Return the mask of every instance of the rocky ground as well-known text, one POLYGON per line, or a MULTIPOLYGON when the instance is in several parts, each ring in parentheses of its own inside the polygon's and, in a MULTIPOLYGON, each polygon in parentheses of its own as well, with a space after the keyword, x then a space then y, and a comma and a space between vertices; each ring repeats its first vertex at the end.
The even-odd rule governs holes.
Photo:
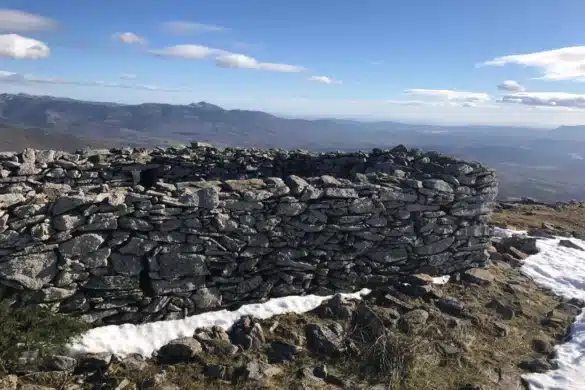
MULTIPOLYGON (((162 348, 150 360, 139 356, 118 357, 105 354, 81 356, 76 359, 57 355, 41 365, 0 374, 0 389, 50 390, 105 389, 317 389, 364 389, 423 390, 427 389, 506 390, 522 389, 521 373, 554 369, 554 344, 562 342, 584 303, 576 300, 566 301, 538 287, 519 271, 523 258, 536 252, 535 239, 494 239, 490 252, 490 265, 484 269, 474 269, 452 277, 446 285, 436 285, 425 275, 416 275, 369 295, 362 301, 353 301, 336 296, 310 313, 283 315, 266 320, 244 317, 228 332, 218 328, 196 330, 192 337, 175 340, 162 348)), ((579 204, 552 207, 539 205, 506 206, 494 216, 494 223, 530 229, 537 235, 579 235, 579 204)))

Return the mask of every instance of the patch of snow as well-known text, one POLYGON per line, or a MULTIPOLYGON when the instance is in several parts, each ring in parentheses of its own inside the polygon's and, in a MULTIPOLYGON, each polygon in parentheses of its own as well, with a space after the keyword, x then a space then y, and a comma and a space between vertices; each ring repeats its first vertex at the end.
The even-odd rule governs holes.
MULTIPOLYGON (((331 298, 332 296, 305 295, 307 296, 291 296, 272 299, 264 303, 244 305, 235 311, 222 310, 195 315, 179 320, 161 321, 137 325, 129 324, 104 326, 92 329, 87 332, 78 340, 69 346, 71 354, 108 352, 122 357, 134 353, 149 357, 156 351, 166 344, 174 339, 182 337, 192 337, 196 328, 208 328, 214 326, 219 326, 226 330, 244 315, 251 315, 263 319, 286 313, 304 313, 312 310, 319 306, 322 302, 331 298)), ((363 289, 355 293, 340 295, 353 299, 360 299, 370 293, 370 289, 363 289)))
POLYGON ((514 235, 524 235, 528 232, 525 232, 527 231, 506 229, 497 227, 492 227, 492 236, 505 238, 506 237, 510 237, 514 235))
MULTIPOLYGON (((540 239, 536 242, 540 252, 527 258, 521 268, 521 272, 530 277, 540 286, 551 289, 555 294, 568 298, 574 298, 585 299, 585 251, 563 247, 558 245, 560 238, 553 239, 540 239)), ((566 343, 556 346, 558 369, 544 373, 533 373, 522 376, 529 383, 530 389, 547 390, 581 390, 585 389, 585 324, 585 316, 582 312, 577 318, 571 329, 571 339, 566 343)), ((570 240, 581 247, 585 247, 585 242, 571 237, 570 240)))
POLYGON ((433 284, 442 285, 443 285, 449 282, 450 278, 450 275, 446 275, 438 277, 433 277, 432 282, 433 284))

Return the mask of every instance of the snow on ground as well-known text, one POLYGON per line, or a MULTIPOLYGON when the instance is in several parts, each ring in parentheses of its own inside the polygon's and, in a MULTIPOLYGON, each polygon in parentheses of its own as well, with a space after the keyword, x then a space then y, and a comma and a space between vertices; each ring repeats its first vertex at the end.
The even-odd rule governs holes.
MULTIPOLYGON (((551 289, 555 294, 569 298, 576 298, 585 299, 585 251, 563 247, 558 245, 560 238, 537 240, 537 247, 541 250, 538 254, 530 256, 526 259, 521 269, 522 273, 530 277, 540 286, 551 289)), ((582 312, 577 318, 571 329, 571 340, 556 347, 558 358, 559 369, 542 374, 536 373, 525 375, 524 379, 530 384, 530 388, 536 390, 585 390, 585 316, 582 312)), ((585 241, 576 239, 570 238, 573 243, 585 248, 585 241)))
POLYGON ((443 275, 445 276, 433 277, 432 279, 432 284, 443 285, 447 283, 448 283, 451 277, 450 275, 443 275))
MULTIPOLYGON (((333 296, 327 296, 305 295, 307 296, 291 296, 272 299, 264 303, 245 305, 234 311, 223 310, 196 315, 179 320, 161 321, 137 325, 130 324, 105 326, 92 329, 87 332, 76 342, 69 347, 72 354, 83 353, 95 353, 106 352, 122 356, 134 353, 148 356, 172 340, 181 337, 191 337, 194 333, 195 329, 215 326, 219 326, 227 330, 239 319, 245 315, 253 315, 258 318, 265 319, 285 313, 304 313, 314 309, 333 296)), ((358 292, 349 294, 340 294, 346 297, 358 299, 370 293, 370 289, 363 289, 358 292)))

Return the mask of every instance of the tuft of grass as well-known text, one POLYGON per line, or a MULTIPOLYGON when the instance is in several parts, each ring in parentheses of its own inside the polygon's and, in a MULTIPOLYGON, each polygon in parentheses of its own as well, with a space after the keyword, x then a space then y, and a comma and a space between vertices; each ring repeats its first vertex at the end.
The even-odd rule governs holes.
POLYGON ((23 357, 27 357, 25 364, 38 364, 48 357, 65 352, 67 344, 88 329, 88 325, 77 318, 57 313, 40 306, 34 306, 18 308, 12 307, 9 302, 3 300, 0 304, 0 370, 7 372, 13 371, 22 364, 23 357))

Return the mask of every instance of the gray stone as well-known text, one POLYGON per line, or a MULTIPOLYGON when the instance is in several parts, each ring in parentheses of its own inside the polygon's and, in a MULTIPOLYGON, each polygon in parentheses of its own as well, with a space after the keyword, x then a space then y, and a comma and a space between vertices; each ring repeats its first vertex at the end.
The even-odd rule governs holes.
POLYGON ((97 276, 89 279, 87 283, 84 286, 84 288, 92 290, 134 290, 140 288, 139 284, 139 280, 136 278, 121 276, 97 276))
POLYGON ((325 189, 324 196, 331 198, 358 198, 358 194, 356 190, 352 188, 335 188, 331 187, 325 189))
POLYGON ((137 256, 142 256, 146 254, 156 247, 156 242, 154 241, 144 239, 136 237, 132 237, 128 243, 119 249, 120 254, 131 254, 137 256))
POLYGON ((136 231, 150 231, 154 229, 153 225, 146 221, 138 218, 128 217, 122 217, 118 219, 118 223, 120 227, 126 229, 136 231))
POLYGON ((218 207, 219 203, 219 194, 216 188, 212 187, 204 188, 191 193, 188 193, 179 198, 179 200, 183 206, 194 207, 198 207, 206 209, 214 209, 218 207))
POLYGON ((50 163, 54 161, 56 152, 53 150, 40 150, 36 152, 36 163, 39 164, 45 164, 50 163))
POLYGON ((258 360, 254 360, 246 364, 244 371, 244 377, 249 380, 260 380, 264 378, 270 378, 274 376, 282 373, 282 369, 280 367, 273 365, 258 360))
POLYGON ((441 192, 452 193, 454 192, 452 187, 446 181, 438 179, 430 179, 428 180, 424 180, 423 182, 423 186, 427 188, 441 192))
POLYGON ((558 245, 561 246, 569 248, 574 249, 581 251, 584 251, 585 249, 569 240, 560 240, 558 245))
POLYGON ((26 162, 21 164, 21 165, 18 169, 18 175, 23 176, 31 175, 35 175, 41 172, 41 170, 40 169, 36 167, 34 163, 33 163, 26 162))
POLYGON ((466 271, 461 275, 463 279, 476 284, 486 286, 492 283, 495 279, 494 275, 488 270, 479 268, 475 268, 466 271))
POLYGON ((76 292, 76 290, 67 289, 55 287, 48 287, 41 290, 43 302, 49 302, 60 301, 73 296, 76 292))
POLYGON ((307 206, 305 203, 297 202, 290 203, 286 202, 280 202, 277 209, 277 214, 279 215, 294 216, 298 215, 302 213, 306 210, 307 206))
POLYGON ((307 181, 295 175, 291 175, 286 178, 286 182, 290 188, 292 193, 295 195, 300 195, 309 184, 307 181))
POLYGON ((307 340, 307 348, 313 353, 326 356, 332 356, 340 353, 344 351, 345 347, 343 344, 343 331, 338 323, 333 323, 328 326, 320 324, 308 324, 305 328, 307 340))
POLYGON ((214 288, 210 288, 204 287, 195 291, 195 293, 191 295, 191 299, 194 303, 197 308, 202 309, 207 309, 221 306, 222 301, 222 297, 220 291, 214 288))
POLYGON ((87 233, 73 238, 59 245, 59 249, 64 256, 73 257, 82 257, 96 251, 99 247, 104 241, 104 239, 101 235, 93 233, 87 233))
POLYGON ((111 213, 98 213, 90 216, 89 217, 86 225, 80 227, 79 230, 86 231, 117 230, 118 228, 118 220, 115 214, 111 213))
POLYGON ((75 368, 77 364, 77 359, 67 356, 56 355, 48 360, 46 366, 48 370, 53 371, 71 371, 75 368))
POLYGON ((558 369, 558 363, 557 363, 543 357, 539 358, 523 360, 519 365, 520 368, 529 372, 541 373, 545 373, 549 371, 558 369))
POLYGON ((5 262, 0 263, 0 279, 2 279, 13 282, 27 289, 34 290, 39 290, 53 280, 57 274, 57 266, 58 258, 54 251, 46 252, 15 257, 5 262))
POLYGON ((108 263, 108 259, 112 251, 110 247, 106 247, 97 250, 89 254, 82 256, 79 260, 89 268, 107 267, 108 263))
POLYGON ((52 210, 52 214, 55 216, 66 213, 80 206, 90 204, 94 202, 94 198, 89 196, 77 195, 79 196, 67 196, 58 198, 53 205, 52 210))
POLYGON ((166 279, 175 279, 183 277, 208 275, 209 271, 206 264, 206 256, 198 254, 186 253, 171 253, 169 254, 162 254, 157 257, 158 264, 160 269, 159 274, 166 279))
POLYGON ((20 237, 19 233, 13 230, 9 230, 5 232, 0 234, 0 249, 3 248, 7 248, 12 246, 15 244, 19 241, 20 237))
POLYGON ((200 342, 191 337, 183 337, 172 341, 160 348, 157 352, 157 359, 164 364, 172 364, 188 362, 195 358, 200 353, 204 351, 200 342))
POLYGON ((215 225, 219 231, 228 232, 237 229, 238 225, 238 223, 230 218, 230 216, 226 214, 217 214, 216 216, 215 214, 213 221, 215 225))
POLYGON ((86 372, 93 372, 97 371, 101 372, 105 372, 108 368, 112 360, 112 355, 108 353, 89 353, 83 355, 78 358, 78 367, 82 370, 86 372))
POLYGON ((113 267, 116 273, 121 275, 130 276, 138 276, 143 269, 142 259, 140 257, 131 255, 122 255, 115 253, 113 253, 110 258, 113 267))
POLYGON ((376 208, 374 203, 372 199, 368 198, 358 198, 360 199, 355 199, 351 204, 349 210, 351 213, 360 214, 364 214, 373 212, 376 208))
POLYGON ((0 194, 0 209, 7 208, 19 203, 21 203, 25 201, 25 197, 21 194, 13 193, 9 193, 5 194, 0 194))
POLYGON ((205 279, 202 277, 196 277, 194 278, 188 278, 176 280, 151 280, 151 285, 154 292, 158 295, 174 293, 183 293, 188 292, 195 291, 205 286, 205 279))
POLYGON ((37 225, 36 225, 31 228, 31 237, 36 241, 45 241, 51 238, 51 227, 49 223, 42 223, 37 225))
POLYGON ((398 189, 388 188, 381 188, 378 194, 380 201, 393 201, 412 202, 416 202, 418 199, 418 194, 415 192, 409 192, 403 191, 399 187, 398 189))
POLYGON ((66 231, 71 230, 77 227, 84 224, 86 219, 84 216, 75 214, 74 215, 68 214, 64 214, 58 216, 53 219, 53 226, 58 230, 62 231, 66 231))
POLYGON ((448 249, 455 241, 455 237, 449 237, 430 244, 414 248, 415 253, 422 255, 432 255, 440 253, 448 249))

